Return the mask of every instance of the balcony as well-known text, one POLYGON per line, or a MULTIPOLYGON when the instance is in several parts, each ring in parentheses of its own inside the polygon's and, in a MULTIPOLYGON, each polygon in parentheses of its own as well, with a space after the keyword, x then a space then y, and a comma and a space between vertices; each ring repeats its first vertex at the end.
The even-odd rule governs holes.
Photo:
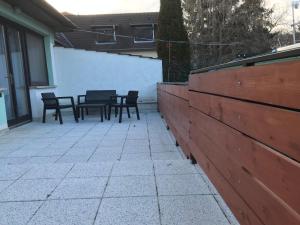
POLYGON ((200 167, 193 165, 186 159, 180 147, 176 147, 173 135, 166 129, 166 125, 157 112, 149 112, 141 114, 141 121, 124 118, 123 124, 119 124, 117 120, 101 123, 98 116, 89 115, 84 122, 76 124, 72 116, 64 117, 64 126, 60 125, 55 121, 49 119, 47 123, 34 122, 11 130, 0 137, 0 224, 47 224, 114 225, 139 225, 204 224, 229 225, 234 224, 234 218, 218 193, 200 167))

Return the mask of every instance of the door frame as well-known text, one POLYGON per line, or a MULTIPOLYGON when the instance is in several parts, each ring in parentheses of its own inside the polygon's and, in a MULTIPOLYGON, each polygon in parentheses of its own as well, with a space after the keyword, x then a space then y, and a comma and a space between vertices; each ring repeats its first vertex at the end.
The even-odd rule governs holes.
POLYGON ((8 68, 7 67, 9 76, 12 76, 13 72, 12 66, 11 57, 10 47, 8 41, 8 36, 7 32, 8 26, 18 31, 20 36, 20 42, 22 54, 22 63, 24 73, 25 87, 27 102, 28 111, 28 115, 20 117, 17 116, 18 114, 18 110, 16 98, 16 92, 15 88, 14 81, 9 81, 10 89, 11 87, 12 102, 16 116, 17 117, 15 119, 7 121, 9 127, 15 126, 19 124, 21 124, 32 121, 32 113, 30 95, 29 86, 30 88, 30 81, 29 70, 28 57, 26 51, 26 47, 25 32, 33 32, 21 26, 6 19, 2 17, 0 17, 0 22, 3 26, 4 32, 5 41, 4 39, 6 50, 6 57, 8 68))

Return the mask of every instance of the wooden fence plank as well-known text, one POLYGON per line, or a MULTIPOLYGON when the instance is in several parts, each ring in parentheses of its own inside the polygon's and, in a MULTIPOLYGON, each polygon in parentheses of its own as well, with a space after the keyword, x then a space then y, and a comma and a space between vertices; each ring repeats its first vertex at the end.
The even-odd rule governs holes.
POLYGON ((206 130, 206 135, 214 139, 221 146, 221 150, 225 152, 228 156, 240 166, 240 168, 244 168, 252 174, 257 179, 261 182, 295 210, 296 212, 300 214, 300 195, 294 195, 297 193, 300 186, 300 164, 254 140, 227 126, 211 118, 212 119, 207 119, 199 125, 200 121, 196 121, 195 127, 201 126, 201 129, 206 130))
POLYGON ((195 158, 197 162, 202 168, 214 185, 218 188, 218 192, 222 195, 222 197, 226 202, 237 219, 242 225, 264 225, 260 220, 255 213, 239 195, 232 187, 220 172, 216 168, 214 164, 210 161, 202 151, 201 147, 197 146, 191 141, 190 143, 190 149, 193 149, 192 153, 195 158))
POLYGON ((217 96, 194 92, 190 91, 190 104, 204 113, 211 116, 240 131, 267 145, 272 147, 296 160, 300 161, 300 140, 299 136, 300 132, 300 112, 290 111, 258 104, 251 103, 217 96))
POLYGON ((193 143, 201 149, 208 159, 213 162, 216 167, 240 195, 262 220, 265 224, 280 225, 284 224, 297 225, 300 223, 300 216, 295 210, 283 201, 261 182, 248 171, 244 168, 239 166, 223 149, 222 143, 214 137, 208 135, 209 130, 218 128, 211 125, 208 131, 203 124, 209 121, 213 121, 214 119, 207 116, 199 111, 193 109, 191 114, 192 120, 190 135, 193 143))
POLYGON ((300 61, 287 62, 251 67, 224 70, 192 75, 190 76, 189 85, 190 90, 201 92, 214 94, 249 100, 263 103, 272 104, 289 108, 300 109, 300 81, 299 77, 300 61))

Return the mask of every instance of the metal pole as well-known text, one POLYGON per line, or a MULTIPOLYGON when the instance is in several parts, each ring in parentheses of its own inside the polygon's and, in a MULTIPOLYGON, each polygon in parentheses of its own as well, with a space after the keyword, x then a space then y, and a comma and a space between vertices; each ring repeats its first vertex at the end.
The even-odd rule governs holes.
POLYGON ((168 82, 170 82, 170 76, 171 62, 171 43, 169 40, 168 44, 169 52, 169 60, 168 65, 169 63, 168 68, 168 82))
POLYGON ((295 16, 295 5, 293 2, 292 6, 292 10, 293 22, 292 27, 293 25, 293 43, 296 44, 296 31, 295 16))

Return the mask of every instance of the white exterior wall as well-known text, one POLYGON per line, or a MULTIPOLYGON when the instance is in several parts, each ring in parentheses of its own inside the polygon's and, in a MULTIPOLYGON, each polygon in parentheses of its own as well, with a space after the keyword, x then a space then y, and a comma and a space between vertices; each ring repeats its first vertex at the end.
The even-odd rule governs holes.
POLYGON ((73 96, 75 101, 77 100, 77 95, 85 94, 86 90, 117 90, 117 94, 125 94, 130 90, 139 90, 139 103, 157 103, 157 83, 162 81, 162 64, 161 60, 131 56, 89 51, 63 48, 59 47, 55 47, 54 52, 55 68, 56 70, 54 79, 56 88, 52 89, 32 90, 31 95, 32 112, 34 118, 41 117, 42 113, 42 104, 40 94, 42 92, 53 91, 59 96, 73 96))

